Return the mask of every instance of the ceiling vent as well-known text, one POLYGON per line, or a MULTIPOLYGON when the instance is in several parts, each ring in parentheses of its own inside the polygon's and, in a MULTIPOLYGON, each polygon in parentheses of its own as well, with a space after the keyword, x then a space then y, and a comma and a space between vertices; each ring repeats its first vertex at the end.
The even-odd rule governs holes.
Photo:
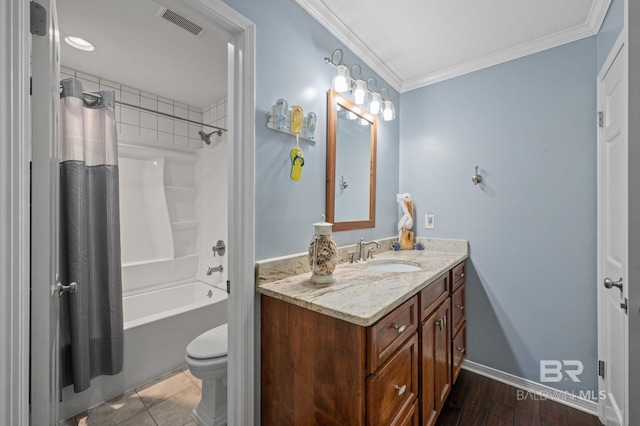
POLYGON ((159 13, 158 16, 172 23, 198 37, 204 30, 202 27, 189 20, 178 14, 166 8, 162 8, 159 13))

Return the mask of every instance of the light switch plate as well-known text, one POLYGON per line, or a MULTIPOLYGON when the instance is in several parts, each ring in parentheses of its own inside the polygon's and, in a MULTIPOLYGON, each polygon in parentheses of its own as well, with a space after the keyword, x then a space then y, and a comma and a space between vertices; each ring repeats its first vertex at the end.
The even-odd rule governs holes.
POLYGON ((425 215, 425 229, 434 229, 435 227, 435 216, 433 213, 429 213, 425 215))

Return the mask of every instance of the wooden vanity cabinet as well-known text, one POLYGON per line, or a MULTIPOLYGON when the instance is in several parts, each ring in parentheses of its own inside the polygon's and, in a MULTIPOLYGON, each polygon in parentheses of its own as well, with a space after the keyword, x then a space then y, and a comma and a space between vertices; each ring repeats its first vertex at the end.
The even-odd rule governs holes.
POLYGON ((466 264, 461 262, 371 326, 365 327, 332 317, 265 295, 261 297, 261 425, 310 425, 433 426, 466 357, 466 324, 464 312, 466 264))
POLYGON ((419 351, 417 331, 419 321, 417 295, 402 304, 370 327, 363 327, 267 296, 261 295, 261 425, 368 425, 375 426, 416 424, 419 375, 419 351))

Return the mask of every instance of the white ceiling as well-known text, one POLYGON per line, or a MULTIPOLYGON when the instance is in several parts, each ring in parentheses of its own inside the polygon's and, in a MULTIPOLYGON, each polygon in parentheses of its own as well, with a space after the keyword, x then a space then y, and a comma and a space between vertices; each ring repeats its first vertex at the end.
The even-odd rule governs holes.
MULTIPOLYGON (((610 0, 435 0, 403 0, 399 1, 377 0, 295 0, 367 64, 399 91, 404 92, 596 34, 606 14, 610 0)), ((353 61, 345 59, 346 64, 353 65, 353 61)))
MULTIPOLYGON (((366 63, 398 91, 404 92, 596 34, 603 20, 611 0, 400 0, 294 0, 300 5, 357 55, 359 59, 347 56, 344 61, 351 65, 357 61, 366 63)), ((227 42, 199 16, 184 16, 206 29, 199 38, 157 16, 162 6, 154 0, 57 0, 61 41, 66 35, 76 35, 92 41, 97 49, 93 52, 82 52, 61 43, 61 61, 63 65, 188 104, 203 107, 226 95, 227 42)))
MULTIPOLYGON (((208 28, 198 37, 156 15, 162 9, 160 4, 151 0, 57 0, 61 47, 61 61, 62 65, 171 99, 200 107, 206 107, 227 94, 227 42, 208 28), (95 44, 95 52, 84 52, 70 47, 62 40, 69 35, 85 38, 95 44)), ((199 16, 185 16, 190 20, 203 27, 208 27, 199 16)))

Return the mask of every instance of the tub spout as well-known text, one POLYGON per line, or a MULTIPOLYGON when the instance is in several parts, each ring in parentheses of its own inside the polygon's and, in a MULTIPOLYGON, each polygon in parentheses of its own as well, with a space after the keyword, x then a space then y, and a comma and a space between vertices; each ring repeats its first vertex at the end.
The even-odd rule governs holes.
POLYGON ((221 264, 220 266, 214 267, 209 267, 207 271, 207 275, 212 275, 214 271, 215 272, 219 272, 222 273, 223 271, 223 267, 221 264))

